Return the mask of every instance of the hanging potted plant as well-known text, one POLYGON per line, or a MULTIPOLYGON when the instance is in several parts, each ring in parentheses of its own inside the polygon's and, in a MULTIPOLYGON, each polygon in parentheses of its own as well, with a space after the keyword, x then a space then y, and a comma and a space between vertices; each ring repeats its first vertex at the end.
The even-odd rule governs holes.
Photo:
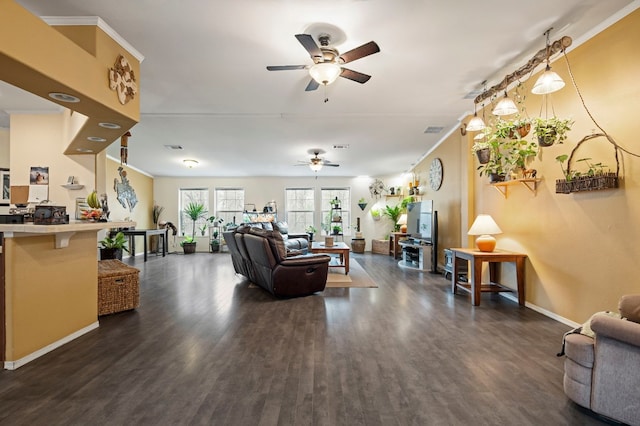
POLYGON ((567 132, 571 130, 571 126, 574 122, 569 119, 560 119, 554 116, 550 118, 535 118, 534 132, 538 140, 538 146, 545 147, 552 146, 557 141, 560 145, 567 137, 567 132))
POLYGON ((129 252, 125 245, 127 243, 127 239, 122 232, 117 232, 113 238, 108 235, 102 240, 98 242, 101 244, 100 253, 100 259, 102 260, 113 259, 122 260, 123 250, 129 252))
POLYGON ((358 200, 358 205, 361 209, 363 212, 367 205, 365 198, 363 197, 358 200))
POLYGON ((472 147, 472 150, 476 155, 480 164, 485 164, 489 162, 490 158, 490 152, 491 154, 489 142, 480 140, 475 142, 472 147))
POLYGON ((370 212, 372 217, 374 221, 379 221, 381 217, 381 210, 379 209, 371 209, 370 212))
POLYGON ((207 211, 205 207, 202 203, 191 202, 184 208, 183 213, 191 219, 193 223, 192 226, 192 235, 185 238, 181 243, 181 245, 185 254, 190 254, 195 253, 196 249, 195 232, 196 234, 196 222, 200 219, 206 219, 207 211))

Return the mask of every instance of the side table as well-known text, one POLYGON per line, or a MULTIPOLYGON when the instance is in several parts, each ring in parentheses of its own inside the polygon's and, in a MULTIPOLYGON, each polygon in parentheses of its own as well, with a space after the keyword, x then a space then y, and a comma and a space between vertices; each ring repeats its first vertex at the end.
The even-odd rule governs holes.
POLYGON ((471 301, 474 306, 480 306, 481 292, 501 292, 508 291, 513 292, 513 290, 499 283, 500 277, 499 263, 506 262, 514 262, 516 266, 517 288, 518 304, 524 307, 525 303, 525 266, 526 254, 510 252, 502 250, 496 250, 492 252, 482 252, 474 249, 464 248, 451 248, 453 256, 453 272, 451 277, 452 287, 452 292, 456 295, 458 288, 471 293, 471 301), (468 261, 470 265, 469 283, 459 281, 459 275, 462 265, 468 261), (490 282, 486 284, 482 284, 482 262, 489 262, 490 282))

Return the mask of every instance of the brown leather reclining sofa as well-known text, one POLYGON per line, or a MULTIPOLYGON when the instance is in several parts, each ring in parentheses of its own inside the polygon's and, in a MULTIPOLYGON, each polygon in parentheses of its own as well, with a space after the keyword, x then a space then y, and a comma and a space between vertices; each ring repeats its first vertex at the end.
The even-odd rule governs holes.
POLYGON ((242 274, 261 287, 278 297, 296 297, 309 295, 324 290, 326 283, 330 257, 326 255, 291 255, 292 251, 287 252, 282 234, 278 231, 242 225, 231 232, 226 230, 223 234, 229 248, 236 273, 242 274))

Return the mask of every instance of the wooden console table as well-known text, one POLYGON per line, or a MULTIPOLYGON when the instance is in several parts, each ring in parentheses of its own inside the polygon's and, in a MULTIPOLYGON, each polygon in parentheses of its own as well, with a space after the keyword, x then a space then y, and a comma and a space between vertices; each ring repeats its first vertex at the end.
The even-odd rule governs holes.
POLYGON ((510 252, 502 250, 496 250, 492 252, 482 252, 474 249, 464 248, 452 248, 453 259, 452 288, 452 292, 456 295, 457 289, 461 289, 471 293, 471 301, 474 306, 480 306, 481 292, 497 292, 512 291, 514 290, 499 284, 500 276, 500 271, 498 264, 504 262, 514 262, 516 266, 517 286, 518 304, 524 307, 525 303, 525 266, 526 254, 510 252), (469 282, 462 282, 458 280, 462 264, 467 262, 468 260, 470 264, 469 282), (489 262, 490 282, 484 285, 481 281, 482 277, 482 262, 489 262))
POLYGON ((399 242, 407 238, 410 234, 399 232, 391 232, 389 240, 389 254, 395 259, 402 254, 402 250, 399 242))

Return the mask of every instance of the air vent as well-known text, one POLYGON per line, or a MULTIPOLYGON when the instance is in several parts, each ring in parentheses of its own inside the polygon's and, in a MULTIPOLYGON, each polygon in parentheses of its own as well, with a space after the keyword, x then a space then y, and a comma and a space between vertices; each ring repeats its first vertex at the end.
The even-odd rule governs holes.
POLYGON ((184 148, 180 145, 164 145, 167 149, 174 150, 181 150, 184 148))
POLYGON ((334 147, 332 148, 337 149, 347 149, 349 148, 349 144, 337 144, 332 146, 334 147))
POLYGON ((443 131, 444 127, 438 126, 430 126, 423 132, 426 134, 435 134, 439 133, 443 131))

